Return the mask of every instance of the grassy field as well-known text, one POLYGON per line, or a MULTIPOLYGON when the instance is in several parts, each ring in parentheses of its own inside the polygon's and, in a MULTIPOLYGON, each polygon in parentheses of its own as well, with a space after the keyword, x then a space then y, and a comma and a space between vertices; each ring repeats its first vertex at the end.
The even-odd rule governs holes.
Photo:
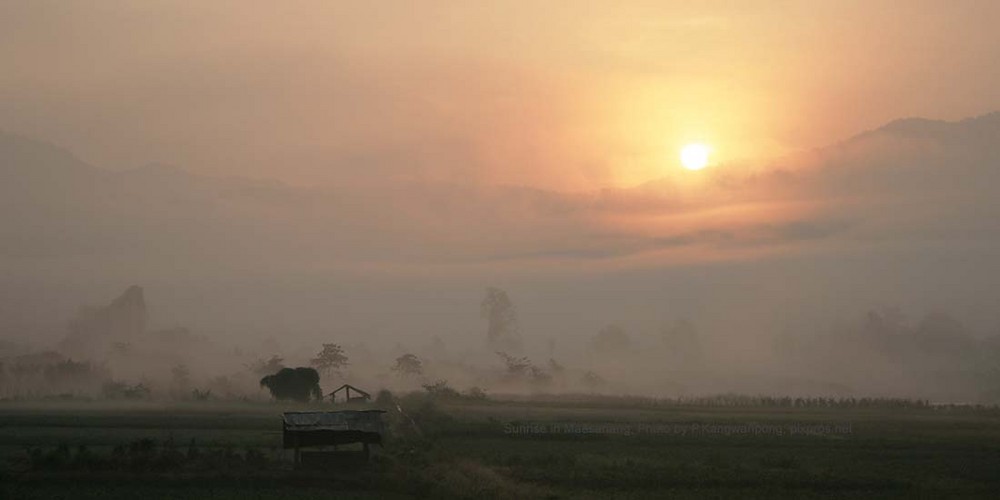
POLYGON ((949 409, 743 408, 643 404, 626 400, 538 401, 437 401, 412 396, 400 402, 406 414, 389 413, 393 436, 369 466, 322 471, 295 471, 280 446, 280 412, 305 407, 271 404, 110 405, 105 403, 0 403, 0 459, 3 465, 1 493, 8 498, 330 498, 442 497, 487 498, 781 498, 885 498, 998 497, 1000 491, 1000 414, 997 410, 949 409))

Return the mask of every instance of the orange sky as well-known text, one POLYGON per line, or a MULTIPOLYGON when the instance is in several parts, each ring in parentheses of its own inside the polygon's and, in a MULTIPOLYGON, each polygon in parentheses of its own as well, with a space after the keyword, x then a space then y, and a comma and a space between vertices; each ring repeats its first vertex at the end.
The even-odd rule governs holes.
POLYGON ((496 1, 0 0, 0 287, 0 317, 65 321, 81 303, 102 303, 134 283, 163 294, 179 325, 193 317, 237 331, 325 331, 332 316, 357 332, 374 324, 395 332, 473 332, 482 326, 476 313, 483 286, 508 288, 534 332, 581 332, 626 318, 647 324, 688 316, 739 341, 750 316, 765 331, 794 310, 859 312, 878 304, 901 304, 915 311, 952 310, 996 330, 1000 243, 1000 112, 1000 75, 1000 2, 990 0, 496 1), (713 165, 696 173, 680 168, 678 150, 693 140, 711 145, 713 165), (910 116, 947 120, 894 122, 910 116), (49 309, 58 294, 65 314, 49 309))
POLYGON ((741 159, 758 159, 831 143, 898 117, 917 115, 951 120, 1000 108, 1000 31, 991 25, 1000 17, 1000 2, 912 0, 902 7, 899 1, 597 2, 272 2, 6 2, 0 9, 0 65, 0 114, 3 128, 65 145, 93 163, 124 169, 153 161, 175 164, 196 172, 281 179, 296 184, 376 182, 386 178, 517 184, 580 190, 632 185, 656 178, 691 176, 678 168, 677 151, 687 141, 709 142, 719 168, 741 159))

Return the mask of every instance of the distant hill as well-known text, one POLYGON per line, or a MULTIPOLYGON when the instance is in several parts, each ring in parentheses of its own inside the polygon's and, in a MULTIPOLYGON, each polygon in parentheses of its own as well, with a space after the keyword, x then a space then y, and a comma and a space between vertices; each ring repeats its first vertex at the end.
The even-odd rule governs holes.
MULTIPOLYGON (((660 181, 634 189, 602 190, 589 193, 565 193, 519 187, 390 182, 365 189, 305 189, 272 182, 202 176, 170 165, 152 164, 123 172, 96 168, 55 146, 9 134, 0 134, 0 202, 5 210, 0 215, 6 246, 0 250, 0 258, 73 256, 87 259, 124 258, 268 262, 275 256, 290 256, 300 263, 360 260, 488 260, 498 258, 608 258, 670 245, 715 244, 752 234, 761 241, 759 228, 705 225, 697 234, 691 231, 595 238, 594 233, 605 231, 594 223, 602 217, 638 217, 703 210, 718 204, 798 198, 814 203, 850 198, 856 203, 830 208, 808 220, 788 214, 769 223, 780 232, 765 238, 829 233, 814 227, 816 223, 841 225, 878 205, 902 203, 935 223, 964 216, 978 221, 977 230, 984 230, 982 215, 998 212, 992 188, 1000 179, 1000 112, 954 122, 910 118, 897 120, 834 145, 783 159, 775 164, 777 174, 759 174, 743 179, 719 171, 720 181, 701 193, 660 181), (949 214, 928 214, 923 203, 930 199, 949 214)), ((886 214, 877 211, 870 214, 877 220, 886 214)))
POLYGON ((854 140, 862 139, 876 135, 892 135, 916 139, 943 139, 962 136, 987 137, 1000 132, 1000 111, 998 111, 954 122, 916 118, 907 118, 895 120, 873 130, 855 136, 854 140))

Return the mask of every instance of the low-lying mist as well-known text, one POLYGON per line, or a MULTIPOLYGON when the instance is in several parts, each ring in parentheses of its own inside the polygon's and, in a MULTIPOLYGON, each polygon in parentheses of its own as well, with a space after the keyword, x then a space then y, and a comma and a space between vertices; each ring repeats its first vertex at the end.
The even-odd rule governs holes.
POLYGON ((722 394, 804 397, 881 397, 926 399, 932 402, 995 403, 1000 401, 1000 337, 978 336, 953 315, 939 311, 910 317, 896 308, 871 309, 817 323, 768 331, 742 332, 753 337, 749 342, 732 342, 735 332, 681 317, 666 321, 608 322, 572 337, 549 335, 523 326, 517 297, 500 288, 486 288, 478 298, 477 310, 453 313, 477 317, 477 328, 462 336, 421 333, 417 324, 412 334, 389 336, 332 327, 327 334, 297 337, 278 334, 240 341, 238 336, 208 336, 183 327, 159 328, 147 305, 145 289, 133 285, 107 305, 84 307, 67 324, 65 335, 51 343, 4 342, 0 375, 0 394, 7 399, 213 400, 263 400, 271 398, 259 381, 285 367, 316 367, 324 395, 345 383, 370 391, 453 390, 478 397, 485 394, 527 395, 556 394, 624 395, 666 398, 692 398, 722 394))
POLYGON ((757 165, 718 165, 698 177, 669 176, 630 187, 567 191, 535 187, 387 178, 368 184, 305 187, 241 178, 215 177, 158 164, 127 170, 100 169, 49 143, 0 133, 0 332, 4 397, 213 398, 268 398, 258 382, 281 367, 312 367, 326 344, 336 346, 348 362, 320 370, 322 388, 328 391, 346 382, 373 392, 380 388, 420 390, 444 380, 452 389, 502 393, 595 393, 676 397, 717 393, 909 397, 952 402, 997 401, 998 380, 996 285, 1000 205, 992 189, 1000 174, 1000 112, 960 121, 900 120, 824 148, 757 165))

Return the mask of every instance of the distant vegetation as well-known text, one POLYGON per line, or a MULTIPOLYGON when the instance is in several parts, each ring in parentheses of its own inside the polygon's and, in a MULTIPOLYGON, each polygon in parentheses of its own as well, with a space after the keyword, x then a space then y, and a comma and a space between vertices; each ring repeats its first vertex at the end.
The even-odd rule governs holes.
POLYGON ((260 385, 267 388, 276 400, 291 400, 303 402, 307 402, 312 399, 323 400, 322 390, 319 384, 320 378, 319 374, 315 369, 306 367, 297 368, 283 368, 274 374, 263 377, 260 381, 260 385))
MULTIPOLYGON (((476 348, 454 349, 437 335, 428 335, 425 344, 373 348, 362 341, 336 340, 294 350, 271 337, 255 344, 224 346, 179 327, 149 330, 143 289, 133 285, 106 306, 85 308, 70 324, 65 341, 49 349, 33 351, 9 342, 0 344, 6 355, 0 358, 0 399, 84 399, 206 401, 278 400, 303 401, 322 399, 321 385, 334 386, 349 383, 373 394, 384 388, 403 394, 436 386, 442 379, 457 387, 479 387, 484 393, 516 395, 632 395, 665 404, 693 404, 722 406, 805 407, 916 406, 918 402, 991 404, 1000 401, 1000 337, 975 337, 959 320, 945 313, 931 313, 914 322, 893 308, 873 310, 830 327, 785 332, 774 336, 773 362, 759 369, 745 367, 746 377, 713 359, 706 347, 705 334, 690 320, 665 321, 646 330, 611 322, 580 334, 573 353, 549 335, 532 344, 522 331, 513 299, 504 289, 487 288, 478 309, 485 322, 485 337, 477 333, 476 348), (725 391, 763 395, 711 396, 725 391), (756 385, 742 383, 756 377, 756 385)), ((442 386, 437 396, 451 394, 442 386)))
POLYGON ((401 377, 413 377, 423 375, 423 363, 416 355, 407 353, 396 358, 392 371, 401 377))
POLYGON ((321 374, 328 375, 332 373, 339 375, 341 370, 349 364, 348 358, 340 345, 332 343, 326 343, 316 357, 311 360, 311 363, 321 374))
POLYGON ((590 404, 602 406, 639 407, 701 407, 724 408, 804 408, 831 409, 851 409, 908 410, 963 407, 968 408, 1000 408, 995 405, 967 405, 933 404, 927 400, 901 398, 855 397, 832 398, 824 397, 791 397, 759 396, 735 394, 726 394, 706 396, 667 398, 656 398, 626 395, 622 396, 585 394, 573 394, 541 394, 519 398, 529 401, 590 404))
POLYGON ((490 347, 507 350, 520 351, 522 347, 520 333, 520 326, 515 307, 505 290, 491 287, 486 290, 486 294, 481 303, 481 316, 487 320, 487 342, 490 347))
POLYGON ((102 397, 114 400, 142 400, 151 398, 151 390, 142 383, 132 384, 128 384, 124 382, 114 381, 109 381, 102 386, 102 397))

